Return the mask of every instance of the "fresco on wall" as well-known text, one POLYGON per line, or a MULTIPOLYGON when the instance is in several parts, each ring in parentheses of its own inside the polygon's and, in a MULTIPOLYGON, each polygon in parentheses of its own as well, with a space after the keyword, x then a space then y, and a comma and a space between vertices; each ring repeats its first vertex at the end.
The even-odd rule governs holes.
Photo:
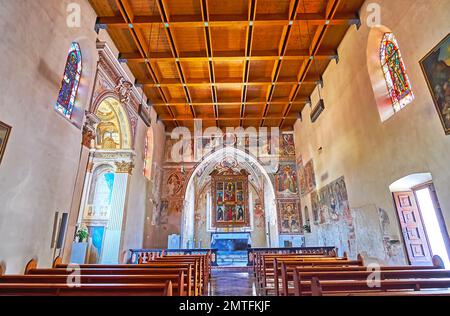
POLYGON ((387 263, 392 264, 404 264, 404 255, 401 242, 398 237, 391 236, 390 232, 390 228, 391 222, 388 213, 383 209, 379 207, 378 211, 384 247, 387 258, 387 263))
POLYGON ((168 215, 169 201, 167 200, 161 200, 161 202, 159 206, 159 210, 156 212, 154 214, 152 222, 154 225, 167 224, 168 222, 168 215))
POLYGON ((278 214, 279 234, 288 234, 292 235, 298 234, 302 234, 302 222, 300 210, 299 205, 299 200, 278 200, 278 214))
MULTIPOLYGON (((319 231, 321 231, 328 236, 334 229, 339 231, 336 236, 341 236, 339 243, 344 244, 349 254, 355 252, 355 245, 356 236, 353 216, 349 206, 347 190, 344 177, 342 177, 320 189, 319 192, 315 191, 311 193, 311 205, 313 216, 314 225, 319 225, 319 231)), ((319 239, 320 244, 326 244, 327 240, 322 238, 323 239, 319 239)), ((332 242, 337 242, 336 240, 332 240, 332 242)))
POLYGON ((313 214, 314 222, 318 224, 326 224, 330 222, 335 222, 343 219, 350 221, 351 219, 350 210, 346 186, 344 177, 342 177, 337 180, 325 186, 318 193, 314 191, 311 195, 311 203, 313 214))
POLYGON ((170 175, 167 180, 167 186, 166 184, 167 192, 167 196, 177 196, 181 193, 183 186, 183 180, 181 175, 177 172, 175 172, 170 175))
POLYGON ((255 201, 254 212, 255 224, 257 228, 264 228, 265 226, 265 216, 263 207, 260 199, 256 199, 255 201))
POLYGON ((446 134, 450 136, 450 33, 446 38, 433 49, 420 63, 425 76, 437 110, 446 134))
POLYGON ((316 190, 311 193, 311 205, 313 217, 313 223, 316 225, 320 224, 319 223, 319 209, 320 211, 319 197, 316 190))
POLYGON ((278 172, 275 176, 275 185, 277 196, 288 198, 298 198, 298 190, 297 173, 296 166, 294 162, 290 162, 286 163, 280 163, 278 172))
POLYGON ((294 135, 292 134, 282 134, 280 140, 280 155, 283 156, 287 157, 291 157, 295 156, 295 150, 294 135))
POLYGON ((316 189, 316 181, 315 176, 314 165, 313 160, 311 160, 303 166, 303 162, 301 157, 300 157, 297 162, 297 166, 299 174, 300 182, 300 187, 301 195, 304 196, 310 193, 316 189))

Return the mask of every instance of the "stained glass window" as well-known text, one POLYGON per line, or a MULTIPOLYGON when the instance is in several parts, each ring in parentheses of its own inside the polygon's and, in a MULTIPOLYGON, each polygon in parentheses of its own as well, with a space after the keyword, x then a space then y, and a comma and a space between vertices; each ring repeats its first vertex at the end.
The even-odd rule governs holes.
POLYGON ((398 44, 393 33, 386 33, 384 36, 382 41, 380 58, 387 86, 392 103, 395 112, 397 112, 414 100, 414 96, 411 85, 408 78, 403 60, 402 59, 398 44))
POLYGON ((71 118, 74 106, 78 88, 81 75, 82 67, 82 58, 80 48, 78 43, 74 42, 71 46, 68 56, 65 68, 64 75, 61 85, 61 87, 58 98, 55 108, 65 116, 68 118, 71 118))

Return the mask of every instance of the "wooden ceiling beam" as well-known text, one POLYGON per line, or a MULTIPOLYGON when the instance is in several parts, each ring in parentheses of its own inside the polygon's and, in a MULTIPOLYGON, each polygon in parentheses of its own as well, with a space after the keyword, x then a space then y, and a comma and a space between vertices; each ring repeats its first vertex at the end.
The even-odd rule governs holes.
MULTIPOLYGON (((212 41, 211 32, 209 26, 209 8, 207 0, 200 0, 202 16, 202 20, 204 29, 204 35, 206 47, 206 61, 208 64, 209 84, 211 85, 211 91, 212 105, 214 113, 214 117, 217 119, 219 116, 219 109, 217 103, 217 94, 218 96, 217 88, 215 85, 216 81, 215 74, 214 61, 213 63, 214 52, 212 46, 212 41)), ((217 120, 216 122, 216 126, 219 127, 217 120)))
MULTIPOLYGON (((176 64, 176 68, 185 94, 186 100, 189 106, 191 113, 194 119, 196 116, 195 109, 191 104, 192 100, 188 86, 186 84, 186 78, 184 74, 182 66, 179 59, 179 52, 176 46, 170 27, 165 27, 165 33, 176 64)), ((164 3, 164 0, 157 0, 157 4, 160 14, 162 21, 166 24, 170 22, 164 3)), ((145 63, 148 64, 150 63, 145 63)))
MULTIPOLYGON (((263 117, 267 115, 277 83, 280 72, 283 64, 284 56, 287 50, 289 40, 291 36, 292 32, 293 23, 289 23, 284 26, 283 33, 281 39, 279 43, 278 52, 278 61, 275 62, 274 67, 272 73, 272 82, 267 91, 266 98, 266 105, 263 113, 263 117)), ((297 16, 298 8, 300 0, 291 0, 290 4, 289 15, 289 21, 295 21, 297 16)), ((264 118, 261 121, 260 126, 263 128, 265 120, 264 118)))
POLYGON ((245 49, 245 64, 243 70, 242 80, 241 101, 242 102, 240 111, 240 115, 241 119, 240 124, 241 128, 243 125, 243 119, 245 115, 248 86, 249 77, 250 71, 250 67, 251 63, 250 58, 252 54, 253 42, 254 28, 253 24, 256 18, 256 14, 257 0, 248 0, 248 23, 246 36, 245 49))
MULTIPOLYGON (((252 51, 252 56, 245 56, 245 52, 214 52, 214 56, 208 56, 209 54, 205 55, 201 53, 189 53, 179 52, 180 56, 177 58, 183 62, 207 62, 214 61, 212 62, 229 61, 270 61, 279 60, 280 56, 276 51, 252 51)), ((150 61, 154 62, 167 61, 174 61, 175 59, 171 53, 151 53, 149 57, 142 57, 140 53, 136 52, 137 53, 121 53, 119 56, 119 61, 123 63, 130 62, 144 63, 150 61)), ((304 60, 310 58, 311 56, 307 50, 299 50, 295 51, 288 51, 283 57, 284 60, 304 60)), ((328 60, 337 58, 337 50, 325 49, 317 52, 315 59, 328 60)))
MULTIPOLYGON (((163 82, 155 84, 154 82, 148 81, 137 81, 138 83, 143 85, 147 87, 156 88, 165 88, 178 87, 182 88, 187 87, 227 87, 240 86, 244 87, 251 86, 268 86, 272 85, 272 81, 248 81, 248 76, 246 76, 247 80, 241 81, 237 78, 229 78, 223 81, 217 81, 214 83, 202 81, 193 81, 184 83, 180 83, 178 79, 172 80, 167 80, 163 82)), ((291 79, 285 79, 277 81, 277 85, 297 85, 299 82, 295 78, 291 79)), ((313 85, 317 84, 320 79, 319 77, 315 80, 311 79, 302 81, 302 84, 308 84, 313 85)))
MULTIPOLYGON (((260 120, 265 118, 260 116, 254 117, 247 117, 241 118, 238 116, 225 117, 221 117, 217 118, 209 116, 199 117, 195 119, 191 117, 176 116, 178 117, 176 119, 172 118, 159 118, 164 122, 169 122, 177 120, 178 121, 193 121, 197 120, 210 121, 229 121, 242 120, 246 121, 251 120, 260 120)), ((296 117, 271 116, 266 118, 267 119, 273 120, 286 119, 296 119, 296 117)))
MULTIPOLYGON (((168 107, 169 105, 172 107, 182 107, 187 106, 185 102, 179 100, 175 100, 169 103, 154 103, 152 106, 156 108, 161 107, 168 107)), ((240 99, 235 101, 218 101, 217 104, 221 107, 239 107, 241 104, 240 99)), ((193 106, 198 107, 209 107, 216 103, 214 103, 208 100, 199 100, 192 103, 193 106)), ((245 103, 249 106, 261 106, 262 110, 264 107, 265 101, 248 101, 245 103)), ((302 97, 300 100, 299 96, 296 101, 292 103, 295 105, 303 105, 309 102, 309 97, 302 97)), ((286 100, 272 101, 271 105, 283 106, 290 102, 286 97, 286 100)))
MULTIPOLYGON (((129 4, 128 0, 114 0, 121 13, 123 18, 126 22, 132 24, 134 17, 134 15, 131 9, 131 5, 129 4)), ((147 54, 149 50, 144 40, 140 37, 139 33, 132 28, 130 28, 130 32, 142 58, 148 58, 147 54)), ((158 79, 150 63, 145 63, 147 69, 150 75, 154 82, 158 83, 158 79)), ((168 99, 161 88, 158 88, 158 91, 163 101, 167 101, 168 99)), ((173 118, 175 117, 174 113, 170 107, 168 107, 169 112, 173 118)), ((178 124, 175 120, 175 122, 178 127, 178 124)))
MULTIPOLYGON (((314 57, 312 57, 304 62, 298 75, 299 82, 298 86, 293 88, 291 92, 290 98, 290 102, 292 102, 297 96, 310 68, 311 68, 314 61, 314 57)), ((314 35, 310 46, 310 50, 311 56, 314 56, 319 50, 328 29, 329 29, 329 25, 326 25, 318 27, 314 35)), ((343 0, 328 0, 326 8, 326 16, 327 20, 332 20, 337 13, 337 9, 342 1, 343 0)), ((287 103, 289 104, 284 108, 283 112, 282 112, 285 117, 292 107, 292 103, 287 103)), ((279 125, 280 129, 283 126, 285 119, 282 119, 279 125)))
MULTIPOLYGON (((159 16, 134 16, 133 21, 129 22, 125 20, 120 16, 102 16, 97 18, 96 24, 112 28, 142 28, 149 27, 154 24, 159 24, 163 23, 167 26, 174 28, 185 27, 194 27, 201 28, 205 26, 205 21, 201 20, 196 16, 172 16, 170 22, 165 21, 159 16)), ((312 25, 349 25, 358 24, 360 20, 357 14, 351 13, 341 13, 337 15, 332 19, 327 19, 325 13, 299 13, 296 19, 292 20, 296 23, 300 22, 308 22, 312 25)), ((208 20, 209 27, 227 27, 234 26, 238 27, 247 26, 249 22, 248 17, 243 15, 211 15, 208 20)), ((272 25, 281 26, 285 26, 290 25, 290 20, 286 20, 285 15, 275 14, 256 15, 253 25, 260 26, 268 26, 272 25)))

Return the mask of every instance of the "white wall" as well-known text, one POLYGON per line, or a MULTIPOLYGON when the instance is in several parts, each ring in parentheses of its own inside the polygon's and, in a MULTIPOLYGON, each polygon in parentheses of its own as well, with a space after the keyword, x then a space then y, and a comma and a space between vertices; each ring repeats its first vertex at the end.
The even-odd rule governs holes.
MULTIPOLYGON (((57 98, 68 52, 72 41, 79 41, 83 55, 83 75, 79 91, 78 106, 83 108, 88 102, 96 64, 95 33, 93 29, 95 14, 86 1, 78 1, 82 6, 82 27, 77 29, 69 29, 66 24, 66 5, 72 1, 50 0, 18 1, 0 0, 0 29, 3 37, 0 43, 0 74, 0 120, 14 127, 0 168, 0 231, 2 235, 0 246, 0 259, 6 266, 8 273, 22 272, 27 261, 36 256, 42 265, 50 265, 52 252, 50 247, 54 216, 54 212, 69 212, 81 147, 81 130, 53 110, 57 98)), ((78 109, 76 115, 81 114, 78 109)))
MULTIPOLYGON (((0 120, 13 127, 4 158, 0 166, 0 231, 2 235, 0 246, 0 264, 6 265, 6 273, 21 273, 29 260, 36 257, 41 267, 49 267, 53 257, 53 250, 50 246, 55 212, 70 212, 80 155, 82 132, 80 128, 84 114, 84 108, 88 108, 91 97, 98 57, 95 40, 106 41, 114 53, 118 53, 107 32, 94 33, 96 14, 87 0, 0 0, 0 28, 3 37, 0 43, 0 74, 0 120), (77 41, 81 46, 83 61, 83 71, 74 114, 75 125, 54 111, 54 107, 58 94, 68 51, 72 41, 77 41), (81 28, 71 28, 67 26, 67 4, 76 2, 81 6, 81 28)), ((136 131, 136 150, 135 167, 129 182, 127 205, 121 245, 122 250, 143 246, 144 221, 147 210, 146 201, 146 189, 147 181, 143 175, 143 165, 146 127, 140 119, 136 131)), ((164 145, 164 136, 156 136, 159 150, 164 145)), ((164 134, 164 127, 160 122, 156 128, 159 134, 164 134)), ((126 64, 123 69, 132 77, 126 64)))
MULTIPOLYGON (((332 62, 324 75, 325 87, 322 92, 326 108, 316 123, 312 124, 309 119, 310 111, 309 106, 303 110, 304 122, 297 121, 295 128, 297 154, 304 156, 302 161, 314 160, 318 189, 340 177, 345 175, 351 208, 364 209, 374 206, 385 209, 389 214, 391 225, 391 234, 401 237, 389 185, 398 179, 413 173, 431 172, 447 225, 450 226, 450 168, 448 163, 450 152, 450 137, 445 135, 420 66, 419 61, 448 34, 450 27, 450 7, 448 1, 436 0, 381 0, 367 2, 361 13, 363 24, 359 31, 353 25, 339 48, 339 64, 332 62), (368 54, 376 54, 377 52, 367 51, 370 28, 366 24, 366 4, 375 2, 382 7, 381 23, 396 34, 416 98, 411 104, 384 123, 380 119, 367 65, 368 54), (319 153, 319 147, 323 147, 323 151, 319 153)), ((309 195, 303 202, 311 210, 309 195)), ((313 97, 313 105, 318 100, 317 93, 313 97)), ((313 235, 318 227, 313 226, 313 235)))

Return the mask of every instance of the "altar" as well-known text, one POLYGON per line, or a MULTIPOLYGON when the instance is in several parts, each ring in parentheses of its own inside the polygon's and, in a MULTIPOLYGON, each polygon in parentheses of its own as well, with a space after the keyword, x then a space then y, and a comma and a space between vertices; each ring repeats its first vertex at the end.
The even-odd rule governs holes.
POLYGON ((211 249, 217 249, 217 261, 219 266, 246 266, 248 261, 247 256, 247 252, 248 248, 251 248, 251 237, 250 233, 212 233, 211 240, 211 249))

